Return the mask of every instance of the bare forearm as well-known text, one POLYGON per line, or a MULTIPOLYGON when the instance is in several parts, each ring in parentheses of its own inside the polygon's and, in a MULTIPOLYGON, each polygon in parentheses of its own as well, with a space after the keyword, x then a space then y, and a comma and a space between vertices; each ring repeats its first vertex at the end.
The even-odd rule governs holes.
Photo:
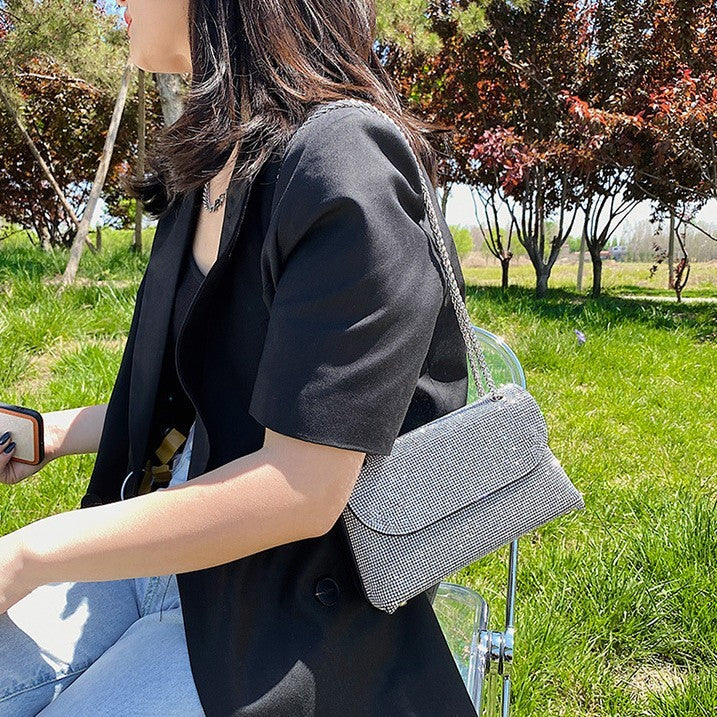
POLYGON ((317 493, 315 476, 293 473, 291 477, 271 463, 262 449, 177 486, 105 505, 57 514, 21 528, 25 550, 26 572, 33 585, 69 581, 96 581, 185 572, 222 564, 275 546, 318 535, 327 530, 326 516, 335 512, 321 504, 324 497, 317 493))
POLYGON ((107 407, 107 403, 97 405, 47 412, 42 414, 45 428, 46 449, 52 459, 64 455, 97 453, 107 407))

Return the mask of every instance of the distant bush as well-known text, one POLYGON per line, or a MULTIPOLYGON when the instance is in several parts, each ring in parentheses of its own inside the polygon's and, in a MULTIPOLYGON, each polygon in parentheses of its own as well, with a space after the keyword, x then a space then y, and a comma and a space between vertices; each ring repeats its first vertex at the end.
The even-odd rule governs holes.
POLYGON ((581 237, 569 236, 567 240, 567 245, 570 252, 579 252, 582 239, 581 237))
POLYGON ((450 225, 451 234, 453 236, 457 251, 460 259, 462 259, 470 253, 473 249, 473 238, 469 228, 459 225, 450 225))

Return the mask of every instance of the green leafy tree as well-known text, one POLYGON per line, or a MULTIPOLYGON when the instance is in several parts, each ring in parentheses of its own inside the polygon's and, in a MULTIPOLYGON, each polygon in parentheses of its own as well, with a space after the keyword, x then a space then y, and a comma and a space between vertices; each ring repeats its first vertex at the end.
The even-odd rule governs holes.
POLYGON ((473 237, 469 228, 461 225, 451 225, 450 229, 455 243, 458 254, 461 260, 465 258, 473 249, 473 237))
MULTIPOLYGON (((0 88, 8 104, 0 104, 0 135, 4 138, 0 161, 0 215, 38 239, 42 246, 70 246, 76 229, 75 219, 82 214, 102 152, 118 89, 118 80, 127 61, 126 31, 117 25, 117 18, 109 16, 91 1, 73 2, 66 0, 8 0, 0 10, 0 68, 0 88), (33 149, 50 169, 56 187, 52 186, 33 149), (24 128, 32 143, 32 148, 18 125, 24 128)), ((137 95, 130 93, 113 149, 105 192, 109 212, 118 218, 114 225, 129 226, 133 209, 119 191, 118 176, 127 170, 129 161, 136 153, 137 95)), ((147 100, 149 133, 161 125, 159 100, 154 86, 149 86, 147 100)))

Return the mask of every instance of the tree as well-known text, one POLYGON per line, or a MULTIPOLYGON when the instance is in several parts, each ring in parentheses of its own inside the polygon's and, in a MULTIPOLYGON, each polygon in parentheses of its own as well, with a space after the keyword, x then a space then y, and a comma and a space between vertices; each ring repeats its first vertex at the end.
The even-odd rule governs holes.
MULTIPOLYGON (((656 221, 670 217, 670 242, 671 248, 680 222, 691 223, 695 214, 717 191, 717 163, 715 155, 717 104, 717 83, 715 77, 717 54, 717 5, 705 0, 595 0, 587 7, 592 16, 590 54, 594 59, 591 75, 591 106, 585 112, 594 116, 598 108, 628 117, 639 129, 628 143, 623 143, 623 157, 603 164, 627 180, 622 191, 626 202, 648 199, 652 202, 656 221)), ((683 270, 675 283, 670 250, 669 286, 679 292, 678 285, 684 287, 689 271, 683 270)), ((688 266, 687 249, 680 238, 681 253, 680 266, 688 266)))
POLYGON ((656 206, 695 206, 714 184, 714 76, 717 23, 714 2, 699 0, 535 0, 526 10, 497 0, 484 6, 485 31, 467 34, 459 32, 451 8, 467 5, 446 0, 429 11, 430 27, 441 39, 439 51, 432 53, 398 51, 388 62, 408 98, 428 117, 453 128, 450 148, 444 148, 441 170, 446 179, 483 187, 480 194, 490 202, 505 199, 513 214, 518 238, 525 246, 536 269, 536 291, 544 294, 553 260, 572 225, 578 204, 586 211, 585 233, 593 264, 593 295, 601 290, 601 251, 638 201, 651 198, 656 206), (554 219, 559 230, 546 237, 545 222, 554 219), (685 87, 685 67, 696 86, 685 87))
MULTIPOLYGON (((430 56, 398 54, 388 65, 406 91, 430 118, 453 128, 450 151, 446 150, 440 168, 446 178, 483 188, 476 196, 486 198, 484 211, 497 201, 505 200, 512 215, 512 228, 531 259, 536 272, 536 294, 544 296, 550 271, 575 221, 577 206, 575 173, 578 154, 566 141, 566 122, 570 121, 560 91, 580 77, 579 39, 582 29, 576 21, 574 4, 565 0, 536 0, 526 9, 511 3, 493 2, 485 7, 486 30, 466 35, 460 31, 451 10, 457 3, 443 3, 431 13, 432 26, 442 39, 440 52, 430 56), (554 218, 557 231, 548 236, 545 223, 554 218)), ((507 268, 512 252, 503 245, 496 220, 489 223, 495 251, 503 266, 503 285, 507 285, 507 268)))
POLYGON ((63 275, 63 283, 67 284, 73 281, 79 267, 79 263, 91 220, 108 171, 117 134, 125 103, 132 71, 132 62, 128 60, 122 76, 119 93, 115 103, 111 121, 107 133, 100 162, 92 185, 89 198, 79 226, 70 249, 70 257, 63 275))
POLYGON ((511 201, 511 197, 501 194, 498 177, 494 176, 489 188, 477 187, 471 187, 471 193, 475 214, 480 234, 490 253, 498 259, 501 265, 501 288, 504 290, 508 288, 509 280, 509 266, 514 254, 511 248, 511 244, 515 229, 514 212, 511 213, 511 219, 507 232, 502 226, 499 214, 501 204, 506 205, 511 201))
MULTIPOLYGON (((0 106, 0 132, 4 138, 0 164, 0 214, 24 228, 35 232, 45 246, 58 245, 69 246, 86 205, 102 152, 119 87, 118 80, 126 63, 126 34, 116 26, 116 18, 107 17, 91 2, 9 0, 0 11, 3 39, 0 43, 1 83, 11 104, 0 106), (21 120, 38 152, 34 156, 28 139, 22 136, 15 117, 21 120), (41 168, 39 157, 50 168, 57 187, 53 188, 47 175, 41 168)), ((126 108, 126 122, 119 125, 111 157, 107 160, 109 185, 104 188, 109 210, 127 226, 130 222, 131 210, 118 188, 118 176, 128 170, 128 161, 136 152, 136 97, 129 95, 126 108)), ((150 87, 148 121, 150 135, 161 123, 157 93, 150 87)))

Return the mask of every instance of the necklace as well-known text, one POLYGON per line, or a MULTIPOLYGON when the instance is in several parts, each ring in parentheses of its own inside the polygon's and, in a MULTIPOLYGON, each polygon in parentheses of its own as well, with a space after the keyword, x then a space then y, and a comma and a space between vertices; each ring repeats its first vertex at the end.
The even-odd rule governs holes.
MULTIPOLYGON (((203 206, 210 212, 216 212, 221 207, 225 200, 227 190, 221 193, 213 203, 210 200, 210 181, 207 181, 203 187, 203 206)), ((238 149, 238 145, 236 145, 229 160, 233 158, 231 165, 233 168, 235 165, 236 157, 236 153, 238 149)), ((229 165, 229 161, 225 165, 220 174, 226 170, 229 165)), ((232 177, 230 176, 229 182, 231 182, 232 177)))
POLYGON ((209 195, 209 187, 210 183, 207 181, 204 185, 203 194, 203 204, 206 209, 210 212, 216 212, 222 205, 225 199, 226 195, 226 191, 222 192, 216 200, 212 203, 210 202, 209 195))

